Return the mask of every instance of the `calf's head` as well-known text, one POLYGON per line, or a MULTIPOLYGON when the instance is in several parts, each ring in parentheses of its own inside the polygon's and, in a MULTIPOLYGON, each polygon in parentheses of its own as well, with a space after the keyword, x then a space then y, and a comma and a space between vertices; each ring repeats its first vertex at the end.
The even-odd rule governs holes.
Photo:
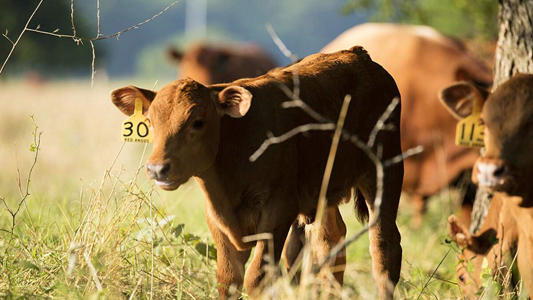
POLYGON ((150 179, 154 179, 157 185, 165 190, 174 190, 193 176, 198 176, 212 165, 217 155, 220 136, 220 118, 226 115, 235 118, 239 118, 245 115, 250 107, 252 95, 248 90, 239 86, 229 86, 225 88, 210 88, 190 79, 176 81, 162 88, 159 92, 149 91, 132 86, 128 86, 114 90, 111 94, 112 101, 120 111, 127 115, 133 114, 135 99, 140 97, 143 102, 143 113, 149 118, 153 131, 153 151, 146 165, 147 174, 150 179))
POLYGON ((483 261, 488 257, 487 255, 493 245, 496 238, 496 231, 491 228, 485 231, 481 234, 477 236, 471 235, 469 231, 458 219, 455 215, 451 215, 448 219, 448 229, 452 238, 457 244, 460 249, 459 262, 456 266, 456 273, 459 285, 466 299, 478 299, 476 295, 483 284, 481 276, 483 269, 483 261))
POLYGON ((511 196, 519 196, 521 199, 519 204, 523 206, 533 206, 533 187, 530 183, 533 173, 533 75, 516 75, 500 86, 490 95, 481 91, 473 85, 463 82, 452 85, 441 92, 440 97, 446 107, 458 118, 463 118, 471 113, 475 99, 482 100, 478 103, 483 103, 482 114, 482 120, 485 126, 484 133, 485 152, 476 162, 473 172, 473 181, 496 192, 503 192, 511 196))

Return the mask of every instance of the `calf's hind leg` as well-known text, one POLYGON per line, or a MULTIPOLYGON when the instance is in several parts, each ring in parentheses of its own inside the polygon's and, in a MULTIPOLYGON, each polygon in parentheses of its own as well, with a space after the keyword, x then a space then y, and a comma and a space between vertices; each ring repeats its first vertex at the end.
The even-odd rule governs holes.
MULTIPOLYGON (((344 241, 346 234, 346 226, 343 220, 338 207, 329 207, 326 212, 326 220, 321 227, 314 223, 306 226, 306 235, 311 244, 316 251, 317 262, 320 263, 325 259, 326 259, 332 249, 338 244, 344 241)), ((346 251, 344 248, 329 264, 330 270, 323 270, 326 272, 331 271, 339 284, 343 285, 343 278, 346 262, 346 251)))
POLYGON ((400 244, 401 238, 396 222, 397 210, 400 197, 403 173, 403 165, 399 164, 391 166, 385 170, 384 181, 383 199, 379 215, 376 215, 376 208, 374 204, 376 187, 375 179, 369 184, 360 185, 359 188, 366 199, 371 224, 377 216, 377 223, 369 230, 370 246, 370 252, 372 257, 373 269, 373 275, 378 287, 380 299, 393 299, 394 290, 400 276, 402 253, 402 249, 400 244))

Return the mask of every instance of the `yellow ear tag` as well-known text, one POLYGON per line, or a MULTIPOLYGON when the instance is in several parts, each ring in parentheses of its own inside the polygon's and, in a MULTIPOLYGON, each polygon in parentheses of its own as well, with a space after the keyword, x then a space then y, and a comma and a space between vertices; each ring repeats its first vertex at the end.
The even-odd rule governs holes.
POLYGON ((133 115, 131 116, 123 122, 122 131, 122 141, 129 142, 152 143, 152 136, 150 128, 150 120, 143 115, 143 101, 139 98, 135 98, 135 106, 133 115))
POLYGON ((456 129, 456 137, 455 141, 456 145, 470 147, 484 147, 484 127, 483 123, 481 119, 481 113, 482 105, 481 100, 476 98, 474 101, 473 113, 462 120, 458 122, 456 129))

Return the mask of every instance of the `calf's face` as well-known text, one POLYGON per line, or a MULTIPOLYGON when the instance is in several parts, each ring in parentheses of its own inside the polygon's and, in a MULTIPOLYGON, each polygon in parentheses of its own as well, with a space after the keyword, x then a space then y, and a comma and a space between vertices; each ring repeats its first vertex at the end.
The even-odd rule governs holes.
POLYGON ((111 94, 112 101, 124 114, 129 115, 133 114, 135 99, 140 97, 143 102, 143 113, 149 118, 153 131, 153 151, 146 164, 146 170, 149 178, 155 180, 156 185, 165 190, 174 190, 193 176, 199 176, 213 164, 217 154, 220 137, 220 118, 226 115, 236 118, 244 116, 247 112, 250 106, 252 96, 250 92, 239 86, 229 86, 221 90, 208 88, 190 79, 176 81, 166 86, 158 92, 150 91, 131 86, 116 89, 111 94))
POLYGON ((510 196, 517 196, 522 199, 517 200, 521 206, 533 206, 533 187, 530 183, 533 173, 533 75, 517 75, 498 87, 494 93, 487 97, 473 86, 464 82, 452 86, 441 92, 441 99, 450 110, 458 117, 464 117, 471 112, 472 103, 476 97, 482 97, 481 103, 483 103, 482 118, 484 125, 484 135, 485 151, 475 164, 473 171, 473 181, 495 192, 503 192, 510 196), (457 93, 461 89, 463 93, 457 93))
POLYGON ((469 231, 459 220, 455 215, 451 215, 448 219, 448 229, 451 237, 457 244, 460 249, 459 262, 456 266, 456 273, 459 285, 466 299, 478 299, 476 295, 483 284, 481 276, 483 263, 486 258, 489 251, 493 245, 492 241, 496 240, 496 231, 493 229, 488 229, 478 236, 472 236, 469 231))

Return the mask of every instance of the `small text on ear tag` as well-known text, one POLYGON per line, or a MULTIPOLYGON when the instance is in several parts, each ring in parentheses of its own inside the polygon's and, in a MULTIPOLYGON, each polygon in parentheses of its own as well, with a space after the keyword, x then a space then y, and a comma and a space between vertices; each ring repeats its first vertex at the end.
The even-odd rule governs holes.
POLYGON ((484 147, 484 127, 483 123, 481 119, 481 114, 478 112, 471 115, 458 122, 456 130, 456 145, 470 147, 484 147))
POLYGON ((122 129, 122 141, 129 142, 152 143, 152 134, 150 128, 150 121, 143 114, 143 101, 139 98, 135 98, 135 106, 134 113, 127 119, 123 122, 122 129))

